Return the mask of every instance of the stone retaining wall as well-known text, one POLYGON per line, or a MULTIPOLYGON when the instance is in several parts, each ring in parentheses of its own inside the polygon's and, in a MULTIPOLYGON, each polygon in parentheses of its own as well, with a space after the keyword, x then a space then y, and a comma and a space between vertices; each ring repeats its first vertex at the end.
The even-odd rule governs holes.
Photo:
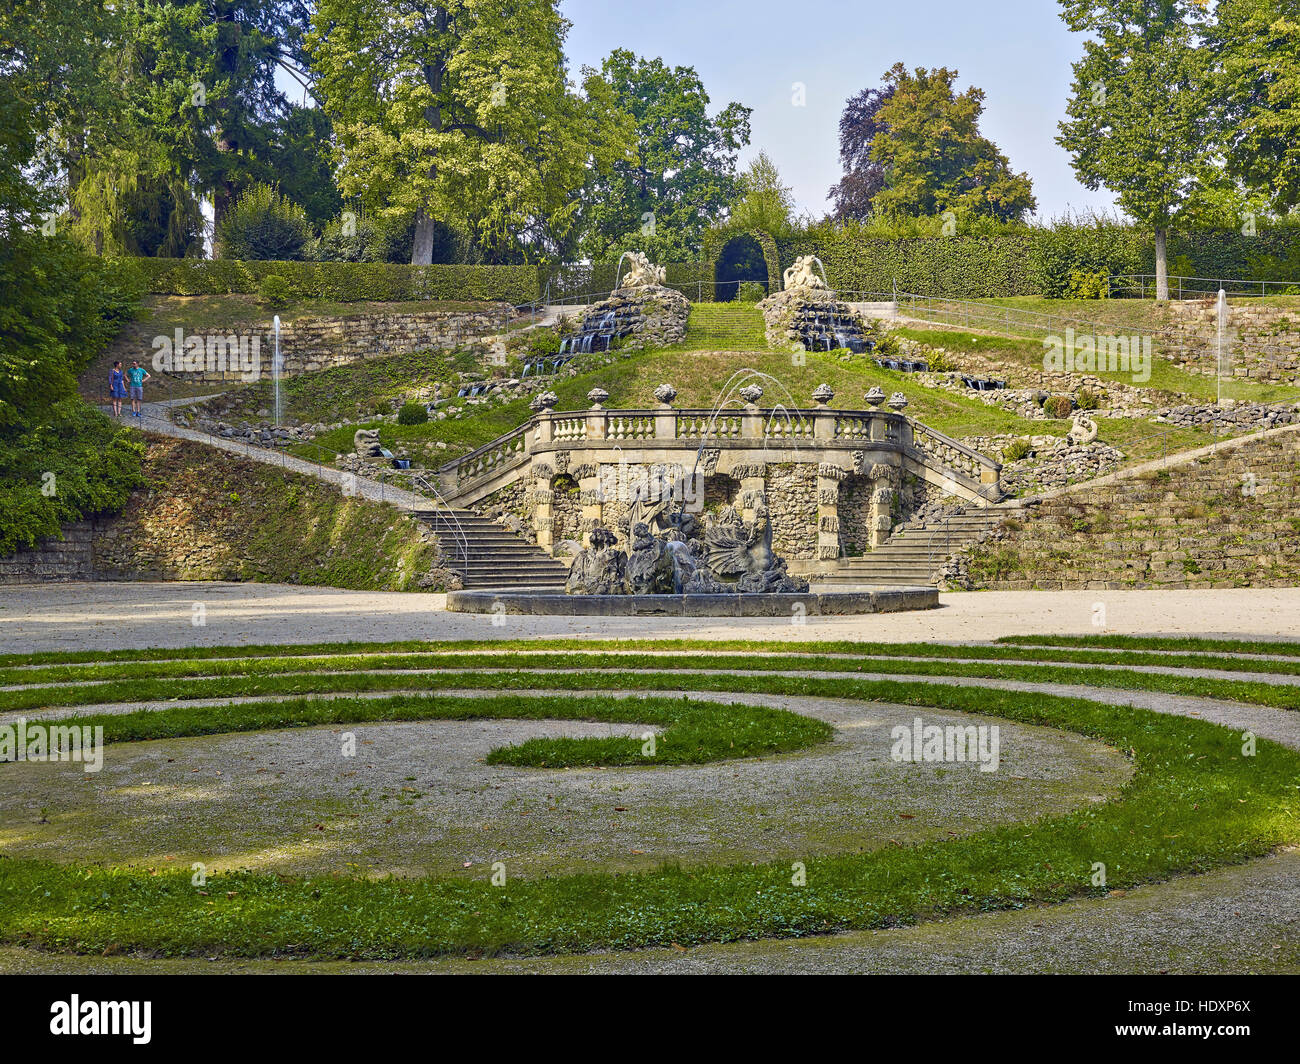
POLYGON ((957 587, 1006 590, 1277 587, 1300 584, 1300 432, 1285 431, 1223 449, 1187 463, 1050 499, 960 556, 949 574, 949 583, 957 587))
POLYGON ((0 557, 0 585, 43 582, 92 580, 98 578, 94 556, 94 540, 102 522, 90 520, 65 526, 63 540, 54 539, 43 541, 34 548, 21 550, 7 557, 0 557))
MULTIPOLYGON (((280 342, 283 370, 286 377, 358 362, 427 350, 466 350, 485 355, 499 347, 497 338, 515 315, 509 304, 491 304, 476 312, 438 312, 302 318, 282 324, 280 342)), ((252 372, 269 378, 274 354, 274 332, 270 329, 250 334, 180 333, 167 338, 171 349, 154 347, 153 365, 169 376, 211 385, 248 381, 252 372), (203 354, 200 358, 195 340, 203 340, 203 354)))
MULTIPOLYGON (((1300 312, 1274 306, 1236 303, 1230 306, 1227 332, 1225 336, 1225 375, 1267 381, 1300 382, 1300 312)), ((1218 371, 1217 310, 1215 301, 1186 301, 1169 304, 1169 324, 1156 343, 1157 354, 1191 372, 1214 377, 1218 371)))

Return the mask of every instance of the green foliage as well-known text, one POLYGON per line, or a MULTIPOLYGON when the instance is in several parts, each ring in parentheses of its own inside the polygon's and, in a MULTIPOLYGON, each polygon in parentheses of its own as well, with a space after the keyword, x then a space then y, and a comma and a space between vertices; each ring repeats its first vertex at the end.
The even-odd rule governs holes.
POLYGON ((1044 411, 1050 417, 1059 420, 1069 418, 1074 408, 1072 399, 1067 396, 1059 395, 1049 397, 1043 404, 1044 411))
POLYGON ((325 109, 332 117, 343 163, 339 184, 344 195, 391 219, 416 220, 413 262, 431 262, 433 225, 438 221, 469 227, 479 245, 498 256, 544 254, 567 242, 574 224, 578 193, 598 174, 631 155, 631 123, 614 102, 607 83, 593 73, 585 74, 580 92, 569 87, 563 47, 567 26, 552 0, 522 0, 506 10, 483 0, 452 0, 397 19, 388 5, 370 0, 319 0, 307 44, 325 109))
POLYGON ((1101 404, 1100 396, 1094 391, 1090 389, 1081 389, 1076 396, 1076 403, 1079 410, 1084 411, 1091 411, 1099 409, 1101 404))
POLYGON ((429 419, 427 407, 425 403, 409 402, 402 405, 398 412, 398 424, 405 426, 425 424, 429 419))
POLYGON ((978 129, 986 94, 974 86, 958 96, 954 89, 956 70, 918 68, 910 73, 901 62, 885 74, 886 96, 875 117, 881 128, 873 138, 870 159, 884 170, 885 186, 872 197, 872 208, 885 214, 938 215, 947 212, 991 217, 1004 221, 1020 220, 1037 208, 1028 174, 1012 172, 1008 159, 978 129))
POLYGON ((1051 226, 1035 231, 1042 294, 1050 298, 1085 298, 1074 294, 1080 278, 1096 278, 1125 274, 1149 273, 1148 264, 1150 260, 1149 240, 1141 232, 1115 219, 1095 215, 1088 217, 1058 219, 1051 226))
POLYGON ((1229 175, 1263 194, 1273 209, 1285 213, 1300 204, 1300 38, 1293 9, 1272 0, 1219 0, 1209 38, 1218 58, 1216 93, 1219 110, 1216 125, 1225 143, 1229 175))
POLYGON ((261 303, 268 308, 275 310, 283 309, 291 304, 293 300, 293 293, 289 282, 282 276, 278 274, 269 274, 262 279, 258 286, 258 296, 261 303))
POLYGON ((61 536, 61 525, 95 515, 117 512, 124 506, 132 490, 143 482, 140 473, 143 447, 132 434, 77 398, 69 397, 48 408, 39 419, 21 434, 0 438, 0 513, 0 557, 41 540, 61 536))
POLYGON ((539 299, 539 269, 530 266, 410 265, 386 263, 318 262, 273 262, 218 260, 117 259, 114 266, 146 292, 163 295, 201 295, 256 294, 263 278, 273 273, 285 278, 295 299, 321 299, 336 302, 401 302, 417 300, 503 301, 518 305, 539 299))
POLYGON ((597 176, 587 190, 582 208, 582 252, 593 261, 617 258, 619 251, 643 249, 657 262, 693 260, 699 253, 703 237, 712 220, 721 217, 740 191, 735 168, 739 152, 749 143, 751 109, 732 102, 712 117, 709 113, 709 96, 694 68, 670 67, 660 59, 642 59, 620 48, 604 60, 600 73, 616 103, 634 122, 635 159, 621 160, 610 171, 597 176))
POLYGON ((1109 291, 1109 276, 1105 271, 1089 272, 1075 270, 1070 273, 1070 279, 1066 295, 1067 299, 1103 299, 1108 297, 1109 291))
POLYGON ((764 150, 750 164, 739 179, 740 196, 731 207, 730 222, 733 227, 745 230, 758 230, 771 234, 779 240, 789 235, 795 203, 792 188, 784 185, 777 167, 764 150))
POLYGON ((1207 167, 1205 147, 1210 140, 1211 82, 1209 50, 1198 47, 1200 28, 1207 16, 1197 0, 1171 0, 1158 4, 1121 0, 1062 0, 1063 17, 1072 31, 1089 35, 1083 45, 1083 57, 1073 65, 1074 83, 1058 142, 1070 152, 1078 179, 1092 191, 1104 187, 1114 192, 1121 209, 1153 231, 1159 242, 1192 202, 1194 189, 1207 167))
POLYGON ((760 283, 750 281, 740 282, 737 291, 736 302, 750 304, 755 304, 762 300, 767 294, 765 286, 760 283))
POLYGON ((1005 462, 1014 462, 1024 458, 1031 454, 1033 450, 1032 442, 1026 438, 1018 438, 1004 447, 1002 451, 1002 456, 1005 462))
POLYGON ((292 261, 302 259, 308 242, 313 238, 311 226, 303 209, 267 185, 255 184, 241 195, 224 215, 217 229, 217 247, 219 256, 224 259, 268 261, 292 261))

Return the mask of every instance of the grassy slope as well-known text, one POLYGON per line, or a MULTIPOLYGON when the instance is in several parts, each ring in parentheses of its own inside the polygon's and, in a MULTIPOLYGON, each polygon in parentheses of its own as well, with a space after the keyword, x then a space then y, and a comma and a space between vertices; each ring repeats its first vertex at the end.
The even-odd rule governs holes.
MULTIPOLYGON (((135 358, 148 368, 154 355, 153 338, 159 335, 172 336, 178 327, 188 334, 269 332, 276 313, 284 324, 305 317, 353 317, 374 314, 407 314, 443 311, 471 311, 484 309, 485 304, 459 301, 415 301, 388 303, 363 302, 342 304, 323 300, 300 301, 276 312, 262 305, 255 295, 223 295, 219 296, 152 296, 145 298, 139 316, 80 374, 80 393, 89 400, 102 401, 106 395, 108 374, 114 360, 122 359, 128 366, 135 358)), ((155 377, 146 393, 154 400, 204 395, 225 390, 230 386, 201 386, 188 381, 155 377)))
POLYGON ((181 579, 257 581, 329 586, 359 590, 405 590, 414 586, 415 577, 432 569, 436 548, 420 541, 417 527, 394 508, 356 498, 343 498, 335 488, 312 479, 186 441, 151 438, 145 468, 147 487, 135 495, 114 527, 119 543, 130 545, 134 562, 141 568, 159 570, 181 579))
MULTIPOLYGON (((890 393, 902 389, 912 403, 909 414, 951 436, 1063 432, 1067 423, 1030 422, 954 393, 917 387, 906 375, 878 369, 867 355, 845 360, 822 352, 799 355, 766 349, 760 314, 753 308, 694 306, 686 341, 671 348, 636 353, 587 356, 577 362, 578 376, 556 378, 551 386, 560 398, 559 409, 586 409, 588 391, 599 386, 610 393, 609 407, 653 408, 653 390, 662 383, 671 383, 678 391, 676 407, 713 409, 725 384, 739 370, 754 369, 778 379, 783 388, 765 381, 765 403, 810 407, 812 390, 827 382, 838 392, 834 407, 860 410, 864 393, 876 384, 890 393)), ((408 427, 381 424, 381 436, 386 446, 406 446, 413 454, 438 440, 448 443, 446 451, 428 448, 425 463, 437 464, 489 442, 515 428, 530 416, 526 400, 482 406, 470 416, 408 427)), ((353 426, 317 438, 317 445, 340 452, 350 451, 353 426)), ((300 420, 313 421, 321 408, 307 403, 296 407, 291 395, 287 412, 300 420)), ((345 368, 354 377, 378 374, 375 364, 345 368)), ((339 391, 353 389, 352 384, 339 384, 339 391)))

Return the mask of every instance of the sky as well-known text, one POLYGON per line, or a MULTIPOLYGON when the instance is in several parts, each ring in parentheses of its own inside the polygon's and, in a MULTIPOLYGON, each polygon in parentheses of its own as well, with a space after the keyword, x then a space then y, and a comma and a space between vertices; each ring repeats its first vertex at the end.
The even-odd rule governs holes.
POLYGON ((1071 64, 1081 55, 1081 38, 1067 31, 1054 0, 915 0, 884 3, 874 0, 561 0, 561 11, 573 23, 566 49, 574 74, 583 65, 596 66, 615 47, 698 70, 716 111, 732 100, 753 108, 751 145, 743 161, 766 149, 793 190, 798 207, 819 216, 827 209, 827 192, 842 176, 838 156, 838 123, 845 101, 863 88, 878 86, 884 72, 900 60, 910 68, 946 66, 959 71, 958 92, 974 84, 987 92, 981 129, 1009 158, 1014 170, 1030 173, 1042 218, 1092 210, 1113 211, 1113 198, 1104 190, 1090 192, 1075 180, 1068 154, 1054 142, 1072 82, 1071 64), (795 83, 806 85, 806 107, 793 106, 795 83))

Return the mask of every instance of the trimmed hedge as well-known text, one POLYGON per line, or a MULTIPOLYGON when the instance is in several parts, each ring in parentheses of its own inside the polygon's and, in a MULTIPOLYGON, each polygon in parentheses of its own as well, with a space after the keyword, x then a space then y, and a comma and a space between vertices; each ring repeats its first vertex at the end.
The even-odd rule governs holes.
POLYGON ((841 292, 890 293, 896 283, 899 291, 963 298, 985 298, 1039 294, 1042 288, 1035 260, 1033 236, 883 240, 865 239, 851 224, 813 242, 798 241, 781 247, 783 269, 800 256, 812 254, 822 260, 830 286, 841 292))
POLYGON ((273 275, 283 278, 294 299, 322 299, 336 302, 436 300, 499 301, 517 304, 533 302, 541 296, 537 266, 428 265, 422 266, 382 263, 255 261, 133 258, 118 260, 117 266, 138 277, 142 290, 159 295, 199 295, 258 294, 264 279, 273 275))
MULTIPOLYGON (((554 302, 607 293, 613 289, 618 260, 609 263, 571 264, 539 271, 543 298, 548 298, 554 302)), ((704 262, 664 263, 667 273, 666 286, 680 291, 693 301, 712 301, 713 264, 704 262)))

